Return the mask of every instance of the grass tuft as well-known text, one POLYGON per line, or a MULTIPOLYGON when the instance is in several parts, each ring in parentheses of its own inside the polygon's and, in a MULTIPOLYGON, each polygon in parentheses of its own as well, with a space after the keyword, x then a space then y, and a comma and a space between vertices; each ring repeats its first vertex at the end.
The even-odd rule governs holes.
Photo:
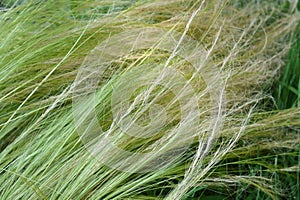
POLYGON ((31 1, 2 1, 0 16, 0 199, 204 199, 299 199, 300 143, 299 131, 300 127, 299 30, 299 13, 294 4, 278 1, 207 1, 201 0, 93 1, 63 0, 31 1), (97 143, 106 137, 124 151, 120 151, 107 143, 97 143), (272 109, 263 103, 274 98, 278 107, 272 109), (277 85, 272 86, 275 78, 281 76, 277 85), (269 90, 273 86, 275 89, 272 97, 269 90), (142 154, 148 154, 141 160, 137 157, 142 154))

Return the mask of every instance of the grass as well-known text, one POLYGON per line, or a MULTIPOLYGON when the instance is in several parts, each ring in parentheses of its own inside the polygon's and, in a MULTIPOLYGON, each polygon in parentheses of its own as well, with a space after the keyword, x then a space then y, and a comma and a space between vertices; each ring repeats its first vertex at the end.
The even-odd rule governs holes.
POLYGON ((288 55, 286 67, 283 70, 282 75, 276 86, 275 92, 274 96, 277 101, 278 107, 279 109, 283 109, 300 106, 299 105, 300 99, 300 67, 299 69, 300 63, 300 45, 299 26, 295 31, 295 35, 291 38, 293 43, 288 55))
POLYGON ((286 1, 226 1, 174 0, 166 2, 161 0, 133 1, 103 1, 52 0, 46 1, 29 1, 14 6, 6 1, 1 2, 6 8, 0 14, 0 199, 199 199, 299 199, 300 145, 299 74, 299 11, 286 1), (108 146, 97 146, 98 139, 105 135, 125 152, 108 146), (150 152, 156 152, 140 160, 137 155, 150 152), (263 104, 270 101, 276 102, 275 106, 263 104), (270 87, 275 89, 270 95, 270 87))

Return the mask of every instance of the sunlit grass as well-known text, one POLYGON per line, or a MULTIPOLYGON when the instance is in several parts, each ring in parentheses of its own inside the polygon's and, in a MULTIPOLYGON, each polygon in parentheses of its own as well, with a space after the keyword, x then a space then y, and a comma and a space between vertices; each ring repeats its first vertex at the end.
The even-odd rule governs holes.
MULTIPOLYGON (((299 131, 300 125, 299 94, 299 41, 296 27, 299 23, 299 14, 292 5, 278 2, 264 2, 250 1, 246 4, 238 1, 182 1, 178 0, 166 1, 92 1, 61 0, 57 1, 32 1, 19 5, 4 4, 8 8, 0 13, 0 182, 0 199, 171 199, 299 199, 300 143, 299 131), (189 130, 197 129, 192 145, 180 158, 163 169, 142 173, 131 173, 119 171, 104 165, 89 153, 80 137, 80 127, 74 121, 73 95, 82 95, 74 87, 77 74, 87 55, 102 42, 127 30, 155 27, 167 30, 171 29, 194 40, 195 44, 178 43, 178 50, 191 52, 191 57, 198 55, 193 49, 194 45, 203 52, 199 65, 203 67, 198 71, 179 56, 172 57, 172 52, 155 49, 166 40, 162 36, 152 48, 134 51, 125 56, 113 59, 97 85, 95 102, 99 124, 106 131, 111 133, 117 144, 129 151, 141 152, 152 148, 155 143, 163 140, 163 135, 172 129, 175 137, 180 130, 176 124, 185 125, 186 121, 181 121, 182 112, 196 105, 201 109, 200 124, 189 126, 189 130), (177 70, 194 89, 197 102, 187 102, 185 109, 181 108, 173 93, 154 84, 139 88, 130 98, 130 104, 136 106, 132 115, 133 120, 148 124, 150 120, 147 115, 157 103, 166 108, 168 123, 160 129, 160 135, 146 139, 137 139, 124 134, 114 122, 114 117, 110 102, 114 95, 119 95, 129 87, 133 77, 149 77, 154 74, 157 66, 167 63, 170 68, 177 70), (265 89, 271 87, 281 74, 274 98, 265 89), (220 90, 213 104, 210 92, 212 86, 220 90), (274 109, 264 107, 263 101, 274 101, 274 109), (150 98, 149 103, 139 97, 139 93, 150 98), (209 128, 210 119, 220 129, 209 128), (122 92, 114 93, 116 88, 126 88, 122 92), (217 110, 217 115, 209 115, 217 110)), ((130 169, 135 172, 157 158, 155 153, 146 163, 133 163, 130 169)), ((126 155, 116 155, 106 148, 103 157, 124 159, 126 155)), ((79 109, 79 113, 89 114, 89 108, 87 104, 79 109)), ((180 144, 170 140, 171 146, 184 145, 185 137, 180 144)), ((168 152, 161 147, 158 152, 165 156, 168 152)), ((160 116, 154 115, 154 121, 160 121, 160 116)), ((178 80, 170 78, 169 84, 178 80)), ((131 134, 142 134, 132 130, 131 134)))

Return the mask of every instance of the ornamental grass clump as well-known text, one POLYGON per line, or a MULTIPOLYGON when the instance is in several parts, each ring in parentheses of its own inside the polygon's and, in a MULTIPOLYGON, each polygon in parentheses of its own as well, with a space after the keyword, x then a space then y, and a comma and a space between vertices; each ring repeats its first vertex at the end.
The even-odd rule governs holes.
POLYGON ((2 199, 194 199, 223 199, 227 198, 244 199, 297 199, 299 195, 299 143, 300 111, 296 104, 291 108, 277 110, 278 103, 269 90, 285 68, 290 49, 295 46, 293 37, 300 18, 295 4, 267 1, 258 3, 253 1, 155 0, 145 1, 101 1, 52 0, 46 1, 19 1, 15 4, 1 3, 6 8, 0 12, 0 164, 0 195, 2 199))

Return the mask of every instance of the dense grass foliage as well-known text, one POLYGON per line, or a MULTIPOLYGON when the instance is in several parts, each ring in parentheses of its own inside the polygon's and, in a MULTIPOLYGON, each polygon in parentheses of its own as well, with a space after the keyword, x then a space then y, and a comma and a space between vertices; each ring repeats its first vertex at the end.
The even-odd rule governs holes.
POLYGON ((170 199, 299 199, 300 195, 300 77, 299 3, 286 1, 259 1, 149 0, 81 1, 77 0, 15 1, 1 1, 0 24, 0 199, 170 199), (108 145, 98 146, 94 141, 105 136, 126 151, 120 152, 108 145), (129 160, 143 153, 150 155, 143 160, 129 160), (142 137, 147 133, 156 133, 150 137, 142 137), (95 79, 82 79, 82 74, 95 79), (95 150, 96 154, 90 153, 90 149, 95 150), (113 168, 117 165, 125 168, 113 168), (146 170, 158 166, 155 170, 146 170))
POLYGON ((282 69, 282 75, 277 85, 276 86, 275 93, 274 95, 277 102, 279 108, 282 109, 294 107, 296 107, 300 105, 300 53, 300 30, 299 26, 298 26, 295 31, 294 35, 292 37, 292 46, 287 57, 286 66, 286 67, 282 69))

